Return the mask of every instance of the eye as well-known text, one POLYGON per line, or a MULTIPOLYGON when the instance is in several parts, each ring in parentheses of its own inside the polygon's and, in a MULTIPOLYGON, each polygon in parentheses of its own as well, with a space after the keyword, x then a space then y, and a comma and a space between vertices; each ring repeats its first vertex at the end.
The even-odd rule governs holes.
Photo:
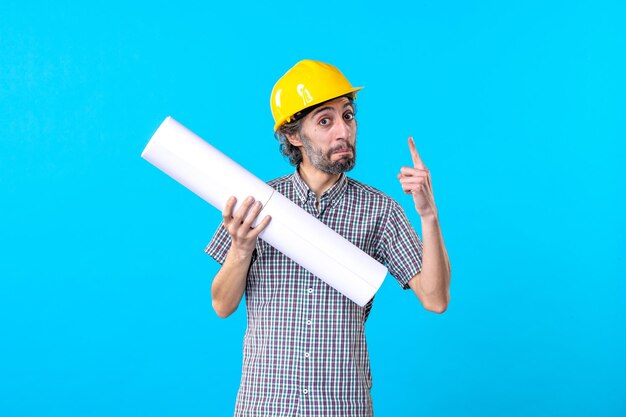
POLYGON ((319 122, 320 125, 325 126, 329 125, 330 123, 330 119, 328 118, 322 118, 319 122))
POLYGON ((354 113, 350 112, 348 112, 344 114, 344 119, 348 121, 354 120, 355 116, 354 117, 354 113))

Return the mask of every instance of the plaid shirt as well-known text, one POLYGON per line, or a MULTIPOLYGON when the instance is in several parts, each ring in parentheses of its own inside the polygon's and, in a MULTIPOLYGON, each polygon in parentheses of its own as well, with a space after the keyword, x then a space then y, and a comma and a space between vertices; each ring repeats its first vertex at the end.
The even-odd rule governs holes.
MULTIPOLYGON (((247 328, 244 338, 242 376, 236 403, 235 416, 295 416, 302 417, 325 416, 371 416, 373 412, 370 391, 372 383, 364 326, 371 309, 373 300, 362 308, 262 240, 258 238, 248 273, 245 294, 247 313, 247 328)), ((422 243, 399 204, 378 190, 342 175, 339 181, 322 195, 318 211, 315 195, 302 179, 296 168, 295 173, 272 180, 268 184, 380 262, 385 264, 404 290, 409 288, 408 281, 421 270, 422 243)), ((221 223, 205 251, 222 265, 232 241, 221 223)))

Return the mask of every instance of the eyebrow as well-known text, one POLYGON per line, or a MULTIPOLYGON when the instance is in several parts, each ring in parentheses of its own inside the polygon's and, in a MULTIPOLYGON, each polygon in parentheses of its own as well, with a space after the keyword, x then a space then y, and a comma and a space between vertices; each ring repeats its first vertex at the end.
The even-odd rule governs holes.
MULTIPOLYGON (((314 110, 311 115, 313 117, 317 114, 326 110, 330 110, 335 109, 331 106, 323 106, 325 107, 321 107, 314 110)), ((348 102, 344 104, 344 109, 347 107, 351 107, 352 109, 354 108, 352 103, 349 100, 348 102)))

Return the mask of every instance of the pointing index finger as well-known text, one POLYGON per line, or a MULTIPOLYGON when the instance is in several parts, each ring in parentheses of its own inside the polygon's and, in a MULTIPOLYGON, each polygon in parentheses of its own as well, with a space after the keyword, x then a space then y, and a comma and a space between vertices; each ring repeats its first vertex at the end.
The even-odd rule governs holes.
POLYGON ((416 148, 414 141, 414 139, 410 136, 408 140, 409 147, 411 154, 413 162, 415 168, 424 169, 426 168, 416 148))

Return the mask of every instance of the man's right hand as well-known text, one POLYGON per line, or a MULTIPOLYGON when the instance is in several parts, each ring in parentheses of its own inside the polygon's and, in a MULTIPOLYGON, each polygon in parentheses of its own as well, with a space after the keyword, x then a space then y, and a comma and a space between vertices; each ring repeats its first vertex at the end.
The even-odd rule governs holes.
POLYGON ((252 196, 246 198, 235 214, 233 216, 233 210, 237 201, 235 196, 231 196, 228 200, 222 213, 224 226, 231 237, 232 241, 231 248, 235 250, 241 255, 250 255, 255 249, 257 237, 267 226, 271 220, 271 216, 267 215, 256 227, 252 228, 252 225, 263 207, 260 201, 255 201, 252 196))

